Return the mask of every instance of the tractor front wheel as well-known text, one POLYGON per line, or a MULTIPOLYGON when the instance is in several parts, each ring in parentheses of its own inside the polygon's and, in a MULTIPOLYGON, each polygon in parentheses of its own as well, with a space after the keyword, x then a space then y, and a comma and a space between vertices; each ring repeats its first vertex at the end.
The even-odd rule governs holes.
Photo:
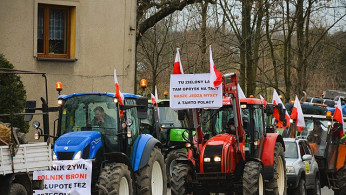
POLYGON ((168 154, 165 160, 166 164, 167 183, 169 185, 170 185, 171 179, 173 172, 173 166, 175 165, 174 160, 180 157, 186 157, 187 155, 186 151, 179 149, 178 150, 174 150, 168 153, 168 154))
POLYGON ((274 170, 274 174, 273 178, 265 182, 265 190, 267 195, 286 195, 287 191, 287 186, 286 169, 284 151, 282 144, 277 142, 275 145, 274 158, 274 162, 273 166, 274 170))
POLYGON ((335 190, 334 193, 335 195, 344 194, 346 191, 346 166, 345 166, 339 170, 335 175, 336 179, 336 188, 338 188, 338 190, 335 190))
POLYGON ((187 182, 189 181, 189 177, 191 177, 191 169, 187 164, 183 164, 179 163, 175 165, 174 164, 173 171, 171 181, 171 194, 174 195, 182 195, 189 194, 190 192, 187 187, 187 182))
POLYGON ((264 193, 264 184, 262 174, 262 167, 261 163, 252 161, 250 161, 245 164, 245 166, 243 176, 243 194, 246 195, 263 195, 264 193))
POLYGON ((125 164, 117 163, 110 163, 105 165, 100 174, 97 186, 98 187, 99 195, 106 195, 110 194, 119 195, 132 195, 133 193, 133 187, 132 182, 131 173, 127 166, 125 164))
POLYGON ((137 184, 137 193, 143 195, 166 195, 167 193, 167 176, 165 172, 165 167, 164 158, 159 148, 155 146, 151 152, 149 160, 146 166, 145 166, 139 170, 135 173, 137 184))

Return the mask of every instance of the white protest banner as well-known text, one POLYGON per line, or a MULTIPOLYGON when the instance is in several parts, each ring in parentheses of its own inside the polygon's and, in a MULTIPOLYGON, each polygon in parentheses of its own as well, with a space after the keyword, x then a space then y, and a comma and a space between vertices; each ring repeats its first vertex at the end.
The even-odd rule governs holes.
POLYGON ((87 160, 81 159, 79 160, 54 161, 53 160, 53 165, 50 170, 34 171, 33 176, 33 180, 44 180, 43 190, 35 190, 33 195, 59 194, 74 195, 84 194, 82 195, 91 195, 91 187, 92 165, 92 160, 87 160))
POLYGON ((202 74, 172 74, 170 80, 170 107, 173 109, 178 109, 201 108, 220 108, 222 105, 222 85, 215 87, 210 87, 210 73, 204 73, 202 74))

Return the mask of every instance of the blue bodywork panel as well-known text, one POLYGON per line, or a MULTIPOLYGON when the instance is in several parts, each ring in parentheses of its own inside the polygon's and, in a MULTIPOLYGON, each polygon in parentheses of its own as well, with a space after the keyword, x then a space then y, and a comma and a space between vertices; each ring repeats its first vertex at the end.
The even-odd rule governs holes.
MULTIPOLYGON (((346 113, 346 104, 344 105, 342 105, 342 112, 345 117, 346 113)), ((327 107, 328 111, 329 111, 333 112, 331 113, 334 114, 335 108, 336 107, 327 107)))
MULTIPOLYGON (((113 98, 115 97, 115 93, 74 93, 76 94, 65 95, 61 95, 57 98, 60 99, 61 99, 65 100, 75 96, 92 95, 105 95, 113 98)), ((137 98, 140 96, 133 94, 127 93, 123 93, 125 99, 126 98, 137 98)))
POLYGON ((136 171, 140 168, 139 167, 141 161, 142 155, 144 151, 146 145, 150 139, 156 139, 151 135, 147 134, 143 134, 139 136, 138 137, 135 142, 131 156, 131 164, 133 168, 134 171, 136 171))
POLYGON ((54 145, 54 151, 57 156, 57 157, 59 161, 59 157, 58 152, 74 152, 73 156, 71 160, 74 158, 75 154, 79 151, 83 154, 85 148, 90 144, 89 154, 87 155, 89 159, 93 159, 95 156, 98 150, 102 145, 101 136, 100 132, 90 131, 80 131, 78 132, 73 132, 67 133, 63 135, 58 138, 54 145))

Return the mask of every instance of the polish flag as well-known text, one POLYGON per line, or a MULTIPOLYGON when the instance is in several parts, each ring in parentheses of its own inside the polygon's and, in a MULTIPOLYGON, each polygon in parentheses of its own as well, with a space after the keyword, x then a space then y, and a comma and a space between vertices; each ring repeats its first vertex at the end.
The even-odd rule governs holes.
POLYGON ((303 114, 302 110, 301 105, 297 96, 295 98, 294 106, 292 110, 291 115, 290 114, 291 119, 295 119, 296 120, 296 124, 299 132, 301 132, 303 131, 305 127, 305 123, 303 114))
POLYGON ((177 48, 177 51, 174 64, 173 73, 174 74, 184 74, 181 61, 180 59, 179 48, 177 48))
POLYGON ((341 102, 340 97, 337 103, 337 107, 335 109, 333 119, 340 123, 342 127, 343 131, 340 132, 340 136, 343 137, 345 134, 345 129, 343 116, 341 102))
MULTIPOLYGON (((119 100, 117 101, 121 104, 119 105, 124 105, 124 97, 119 88, 119 85, 116 72, 116 69, 114 69, 114 78, 115 88, 116 92, 115 93, 115 97, 119 100)), ((124 116, 123 115, 123 110, 121 110, 120 113, 120 117, 124 116)))
POLYGON ((151 92, 151 102, 154 106, 156 103, 156 98, 151 92))
POLYGON ((212 87, 216 87, 219 86, 222 82, 222 75, 219 70, 216 69, 214 62, 212 58, 212 54, 211 45, 210 47, 210 53, 209 51, 210 55, 210 82, 212 87))
POLYGON ((264 108, 266 108, 267 102, 261 94, 260 96, 260 100, 263 102, 264 108))
POLYGON ((238 82, 237 86, 239 99, 246 98, 246 97, 240 85, 239 84, 238 82))
POLYGON ((155 94, 154 96, 151 92, 151 100, 153 105, 155 105, 157 103, 158 97, 157 88, 155 85, 155 94))
MULTIPOLYGON (((273 115, 278 122, 277 125, 278 128, 282 128, 284 129, 288 127, 289 127, 290 123, 289 124, 290 118, 290 117, 287 111, 287 109, 285 113, 286 126, 283 125, 283 121, 280 121, 280 117, 279 113, 278 108, 274 108, 274 112, 273 115)), ((286 109, 283 103, 279 97, 275 89, 274 88, 273 94, 273 98, 272 103, 273 105, 277 105, 282 104, 283 108, 286 109)))

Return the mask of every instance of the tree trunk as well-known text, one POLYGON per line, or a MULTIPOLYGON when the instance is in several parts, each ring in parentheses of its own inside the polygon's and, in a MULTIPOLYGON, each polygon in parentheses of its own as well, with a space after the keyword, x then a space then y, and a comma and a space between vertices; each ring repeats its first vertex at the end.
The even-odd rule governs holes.
POLYGON ((297 52, 297 70, 298 80, 297 87, 297 91, 299 94, 300 95, 302 94, 304 78, 304 72, 303 74, 304 64, 304 49, 305 45, 304 34, 304 23, 303 8, 304 0, 297 0, 296 10, 297 32, 297 47, 298 45, 297 52))
POLYGON ((257 17, 255 34, 254 34, 253 59, 253 64, 252 73, 250 78, 249 83, 251 86, 251 90, 248 90, 248 96, 251 95, 256 95, 257 77, 257 70, 259 58, 259 49, 261 41, 261 32, 262 22, 264 14, 263 0, 259 0, 258 3, 257 17))
POLYGON ((248 97, 250 94, 254 94, 255 89, 255 85, 253 81, 257 78, 253 78, 253 73, 255 68, 253 62, 252 57, 252 49, 251 30, 251 10, 252 6, 251 4, 252 0, 245 0, 243 1, 244 7, 244 14, 245 24, 244 22, 245 28, 245 49, 246 69, 246 77, 247 81, 246 88, 246 93, 244 90, 244 92, 248 97))
POLYGON ((201 30, 201 43, 200 47, 201 51, 201 65, 200 63, 201 68, 200 71, 203 72, 208 72, 209 70, 209 66, 207 61, 206 58, 207 43, 206 38, 206 32, 207 26, 206 28, 207 22, 207 18, 208 2, 206 1, 201 3, 202 10, 201 15, 202 19, 201 30))

